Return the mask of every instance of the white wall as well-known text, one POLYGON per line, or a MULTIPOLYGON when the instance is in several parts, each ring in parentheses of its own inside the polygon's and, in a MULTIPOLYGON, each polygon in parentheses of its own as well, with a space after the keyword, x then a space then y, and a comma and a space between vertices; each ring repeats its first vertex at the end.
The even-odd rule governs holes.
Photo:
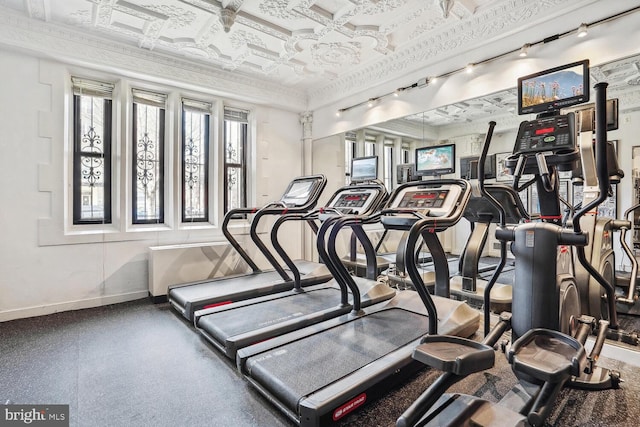
MULTIPOLYGON (((203 228, 181 228, 176 225, 136 233, 128 232, 126 224, 114 225, 118 230, 89 235, 69 230, 65 216, 65 192, 69 190, 68 167, 69 132, 64 111, 69 69, 77 67, 0 48, 1 61, 0 76, 2 99, 0 103, 0 127, 2 134, 0 141, 0 235, 3 243, 0 247, 0 321, 139 298, 147 296, 148 280, 147 260, 150 246, 223 240, 219 228, 220 214, 215 225, 203 228)), ((254 119, 253 130, 255 150, 252 154, 252 164, 256 178, 252 190, 253 202, 259 204, 278 199, 291 178, 302 174, 301 128, 298 114, 256 105, 242 105, 251 109, 254 119)), ((295 257, 300 255, 300 227, 294 227, 285 243, 295 257)), ((191 88, 210 93, 212 88, 191 88)), ((122 166, 122 160, 119 156, 115 162, 122 166)), ((221 185, 221 179, 212 184, 221 185)))

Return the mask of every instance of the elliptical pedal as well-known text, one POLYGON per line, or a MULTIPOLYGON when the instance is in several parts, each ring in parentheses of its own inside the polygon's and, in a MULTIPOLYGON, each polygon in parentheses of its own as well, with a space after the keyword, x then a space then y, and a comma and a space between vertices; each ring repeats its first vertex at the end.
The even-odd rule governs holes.
POLYGON ((542 382, 554 383, 561 383, 573 376, 580 376, 587 365, 587 358, 585 350, 582 344, 574 338, 561 332, 547 329, 537 328, 529 331, 513 343, 507 357, 514 371, 528 375, 542 382))
POLYGON ((493 348, 489 346, 469 339, 453 336, 444 336, 446 335, 434 336, 430 335, 423 338, 420 345, 414 350, 412 358, 424 364, 440 370, 446 372, 461 376, 465 376, 492 368, 495 362, 495 352, 493 348))

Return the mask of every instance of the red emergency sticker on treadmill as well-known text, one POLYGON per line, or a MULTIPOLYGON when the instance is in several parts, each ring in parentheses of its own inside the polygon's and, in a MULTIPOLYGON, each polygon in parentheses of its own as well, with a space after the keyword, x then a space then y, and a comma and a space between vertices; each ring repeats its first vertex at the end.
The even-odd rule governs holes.
POLYGON ((366 393, 362 393, 336 409, 333 413, 333 421, 337 421, 348 414, 364 404, 366 401, 366 393))

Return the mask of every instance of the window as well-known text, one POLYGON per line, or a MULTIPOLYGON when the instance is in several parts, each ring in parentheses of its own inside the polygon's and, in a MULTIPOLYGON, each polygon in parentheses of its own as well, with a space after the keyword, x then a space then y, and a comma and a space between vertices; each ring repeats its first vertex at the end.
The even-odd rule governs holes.
POLYGON ((210 114, 212 104, 188 99, 182 99, 182 106, 182 222, 201 222, 208 221, 208 204, 209 144, 210 114))
POLYGON ((348 184, 350 183, 351 163, 353 158, 355 157, 356 143, 356 134, 353 132, 347 132, 345 135, 345 183, 348 184))
POLYGON ((409 156, 409 149, 403 147, 401 150, 402 159, 402 163, 406 164, 409 163, 410 163, 409 156))
POLYGON ((133 89, 133 160, 132 205, 132 224, 164 223, 164 146, 166 95, 133 89))
POLYGON ((376 145, 375 141, 373 142, 365 141, 364 148, 364 155, 365 157, 374 156, 376 155, 376 145))
POLYGON ((241 207, 246 207, 247 203, 246 178, 246 164, 248 133, 248 112, 243 110, 239 110, 224 108, 224 145, 225 149, 224 176, 225 181, 224 190, 224 212, 241 207))
POLYGON ((393 188, 393 170, 394 166, 393 161, 393 145, 384 145, 383 154, 383 180, 384 184, 388 191, 391 191, 393 188))
POLYGON ((73 137, 73 224, 86 224, 111 223, 111 162, 112 102, 111 98, 114 85, 110 83, 105 83, 72 77, 73 91, 73 124, 74 128, 73 137))

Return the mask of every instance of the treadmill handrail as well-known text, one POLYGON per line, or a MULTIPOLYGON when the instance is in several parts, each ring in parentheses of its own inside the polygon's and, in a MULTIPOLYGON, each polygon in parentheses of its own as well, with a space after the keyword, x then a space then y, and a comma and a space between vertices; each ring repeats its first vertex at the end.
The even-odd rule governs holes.
POLYGON ((358 215, 346 216, 338 218, 333 226, 327 243, 326 244, 329 262, 339 275, 334 277, 338 283, 344 283, 352 292, 353 313, 360 313, 361 309, 361 297, 359 289, 351 275, 341 261, 336 249, 337 236, 341 229, 349 225, 360 241, 364 248, 367 259, 372 256, 375 263, 375 252, 373 245, 361 225, 377 222, 381 216, 379 212, 369 216, 363 215, 358 215))
POLYGON ((316 244, 320 259, 324 260, 325 264, 341 289, 341 304, 348 304, 348 299, 349 287, 346 282, 340 279, 342 274, 331 261, 331 260, 326 250, 326 243, 325 236, 327 231, 335 225, 333 224, 341 218, 340 216, 335 216, 324 221, 318 232, 316 244))
MULTIPOLYGON (((431 241, 431 235, 435 236, 436 224, 439 229, 446 224, 447 228, 456 224, 462 217, 471 193, 469 183, 466 181, 458 179, 447 179, 443 180, 438 180, 438 184, 451 185, 459 185, 462 191, 454 208, 450 215, 446 217, 428 217, 417 221, 410 229, 405 245, 404 252, 410 254, 415 252, 418 240, 421 238, 426 242, 430 250, 433 250, 431 246, 435 243, 431 241)), ((427 310, 429 317, 429 334, 437 334, 437 312, 435 304, 424 283, 418 270, 417 265, 412 256, 407 258, 405 268, 413 283, 427 310)), ((438 276, 437 270, 435 275, 438 276)))
POLYGON ((292 279, 277 260, 273 254, 267 247, 257 233, 257 227, 261 218, 266 215, 271 215, 280 216, 289 213, 305 213, 316 205, 320 196, 326 185, 327 180, 324 175, 309 176, 311 177, 297 178, 293 182, 300 180, 316 180, 319 182, 313 187, 313 192, 309 194, 307 201, 302 205, 289 207, 281 200, 276 202, 272 202, 256 212, 250 226, 250 236, 254 243, 284 281, 292 281, 292 279))
MULTIPOLYGON (((241 207, 232 209, 225 214, 221 227, 224 236, 241 257, 250 267, 253 273, 261 272, 261 270, 228 229, 229 222, 233 219, 244 219, 244 214, 254 214, 260 211, 260 207, 241 207), (237 215, 242 215, 242 218, 237 218, 237 215)), ((288 210, 293 212, 300 211, 306 211, 313 208, 316 204, 322 192, 326 186, 327 182, 326 176, 321 174, 302 177, 296 177, 292 182, 303 180, 315 180, 319 182, 314 186, 313 191, 308 197, 307 203, 297 207, 293 207, 288 210)), ((258 218, 254 217, 251 222, 251 226, 257 226, 258 218)), ((287 281, 291 279, 285 275, 284 280, 287 281)), ((264 253, 262 248, 258 245, 259 250, 264 253)), ((267 255, 267 259, 273 264, 271 260, 267 255)), ((290 183, 288 188, 292 187, 290 183)), ((279 269, 274 265, 277 271, 279 269)))
MULTIPOLYGON (((345 215, 331 206, 325 206, 303 214, 289 214, 283 215, 275 222, 271 232, 271 241, 274 248, 291 271, 294 277, 294 289, 301 290, 301 276, 298 268, 280 243, 278 237, 278 231, 280 227, 284 222, 292 220, 306 220, 316 235, 318 235, 318 228, 314 221, 318 219, 320 213, 332 212, 338 217, 345 215)), ((388 193, 383 183, 372 183, 370 184, 358 184, 357 186, 351 185, 337 189, 330 198, 328 203, 330 204, 342 194, 355 188, 362 190, 375 190, 377 193, 375 197, 370 203, 367 212, 375 211, 383 203, 387 200, 388 193)), ((325 257, 319 257, 327 264, 325 251, 325 257)), ((376 266, 373 266, 374 271, 376 266)))

